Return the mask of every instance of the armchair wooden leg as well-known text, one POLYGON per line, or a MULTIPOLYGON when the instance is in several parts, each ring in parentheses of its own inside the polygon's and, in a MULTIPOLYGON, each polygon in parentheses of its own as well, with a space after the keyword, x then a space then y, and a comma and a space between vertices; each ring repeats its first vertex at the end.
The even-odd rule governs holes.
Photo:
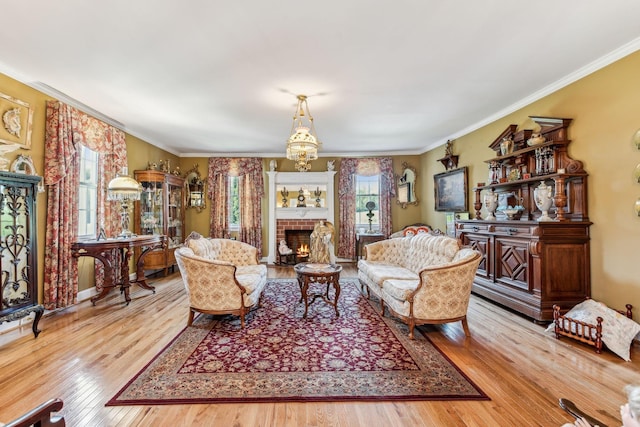
POLYGON ((413 318, 411 318, 408 324, 409 328, 409 337, 411 340, 415 339, 414 336, 415 322, 413 318))
POLYGON ((470 331, 468 325, 467 319, 466 317, 461 320, 463 329, 466 337, 470 337, 471 336, 470 331))
POLYGON ((241 324, 241 328, 244 329, 245 325, 245 312, 243 309, 240 314, 241 324))
POLYGON ((189 326, 191 326, 193 322, 194 316, 194 310, 190 308, 189 312, 188 325, 189 326))
POLYGON ((380 312, 381 316, 384 316, 385 312, 385 308, 384 301, 381 297, 380 299, 380 304, 381 310, 380 312))

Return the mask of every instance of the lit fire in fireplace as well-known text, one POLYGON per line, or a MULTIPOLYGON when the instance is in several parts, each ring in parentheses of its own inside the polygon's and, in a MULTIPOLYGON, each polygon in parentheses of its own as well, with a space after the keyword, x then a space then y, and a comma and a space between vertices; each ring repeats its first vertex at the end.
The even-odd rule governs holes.
POLYGON ((297 250, 297 255, 300 256, 308 256, 309 254, 309 246, 305 244, 303 244, 299 246, 297 250))

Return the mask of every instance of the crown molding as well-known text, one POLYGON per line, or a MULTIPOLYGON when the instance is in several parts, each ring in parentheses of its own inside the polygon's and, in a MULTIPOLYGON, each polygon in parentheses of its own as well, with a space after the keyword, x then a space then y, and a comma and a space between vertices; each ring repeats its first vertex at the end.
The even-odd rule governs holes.
POLYGON ((458 131, 443 140, 433 142, 424 147, 423 153, 445 144, 448 140, 452 140, 461 137, 481 128, 502 118, 575 82, 629 55, 640 50, 640 36, 624 45, 599 58, 583 67, 569 74, 547 86, 489 116, 484 119, 458 131))

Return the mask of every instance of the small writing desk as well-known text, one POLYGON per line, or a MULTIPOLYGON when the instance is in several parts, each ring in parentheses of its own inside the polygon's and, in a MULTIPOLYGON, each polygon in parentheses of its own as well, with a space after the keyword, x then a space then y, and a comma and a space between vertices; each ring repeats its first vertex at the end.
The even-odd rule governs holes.
POLYGON ((386 236, 384 234, 376 233, 356 233, 356 239, 355 258, 356 260, 360 259, 363 255, 363 249, 365 245, 382 240, 386 240, 386 236))
POLYGON ((145 289, 155 292, 155 288, 146 283, 143 266, 143 259, 150 251, 166 247, 166 235, 142 235, 125 238, 112 238, 100 240, 84 240, 73 243, 71 249, 73 257, 90 256, 100 260, 104 266, 104 283, 101 293, 91 298, 93 304, 104 297, 115 287, 119 286, 125 297, 127 304, 131 301, 129 290, 132 283, 136 283, 145 289), (134 281, 129 281, 129 262, 135 247, 145 247, 136 261, 136 277, 134 281), (119 257, 115 254, 119 251, 119 257))

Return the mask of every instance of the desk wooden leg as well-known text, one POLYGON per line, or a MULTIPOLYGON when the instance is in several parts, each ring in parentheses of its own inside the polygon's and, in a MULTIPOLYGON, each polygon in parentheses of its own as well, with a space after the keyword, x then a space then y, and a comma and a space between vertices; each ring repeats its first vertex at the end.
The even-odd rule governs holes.
POLYGON ((91 301, 94 306, 98 300, 105 298, 111 290, 111 289, 115 287, 115 273, 112 262, 102 253, 98 254, 90 254, 90 256, 98 259, 102 262, 104 269, 104 280, 102 289, 101 293, 92 297, 91 301))
MULTIPOLYGON (((153 250, 158 248, 158 246, 151 247, 147 247, 140 255, 136 263, 136 277, 135 282, 141 287, 147 290, 151 290, 155 294, 155 287, 147 284, 146 279, 144 273, 144 259, 147 255, 149 253, 153 250)), ((166 271, 165 274, 166 277, 166 271)))
POLYGON ((132 255, 132 249, 126 249, 121 252, 122 257, 121 264, 121 290, 124 294, 125 300, 127 305, 131 302, 130 294, 130 285, 131 285, 129 277, 129 262, 132 255))

